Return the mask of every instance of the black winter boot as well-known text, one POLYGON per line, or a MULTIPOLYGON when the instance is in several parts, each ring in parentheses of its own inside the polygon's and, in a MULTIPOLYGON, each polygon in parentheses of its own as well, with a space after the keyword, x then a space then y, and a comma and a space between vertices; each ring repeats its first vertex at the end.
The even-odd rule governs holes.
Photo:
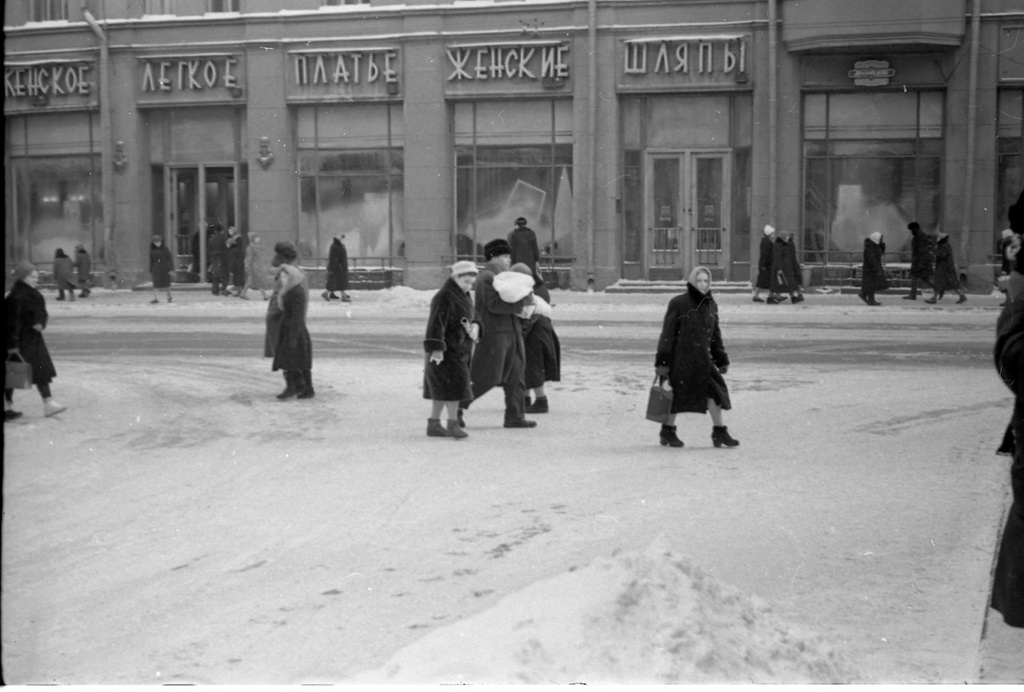
POLYGON ((307 399, 315 397, 315 392, 312 383, 311 374, 311 370, 306 370, 301 375, 302 380, 301 384, 297 383, 297 386, 299 390, 297 397, 299 399, 307 399))
POLYGON ((284 370, 284 376, 287 387, 276 397, 280 400, 285 400, 297 396, 299 392, 295 382, 295 378, 292 371, 284 370))
POLYGON ((436 418, 428 418, 428 422, 426 434, 432 437, 447 437, 448 435, 445 429, 441 424, 440 420, 436 418))
POLYGON ((548 399, 545 395, 544 397, 538 397, 534 403, 529 405, 525 409, 525 413, 549 413, 548 403, 548 399))
POLYGON ((1012 425, 1006 427, 1006 430, 1004 436, 1000 445, 996 452, 999 455, 1003 455, 1012 456, 1015 449, 1015 437, 1012 425))
POLYGON ((677 427, 662 424, 659 436, 661 446, 682 447, 684 446, 683 441, 678 438, 676 433, 677 427))
POLYGON ((464 413, 465 409, 459 408, 457 412, 457 423, 460 428, 465 428, 466 426, 464 418, 464 413))
POLYGON ((739 441, 732 438, 729 434, 726 426, 713 426, 712 440, 715 447, 717 448, 722 446, 733 447, 740 445, 739 441))

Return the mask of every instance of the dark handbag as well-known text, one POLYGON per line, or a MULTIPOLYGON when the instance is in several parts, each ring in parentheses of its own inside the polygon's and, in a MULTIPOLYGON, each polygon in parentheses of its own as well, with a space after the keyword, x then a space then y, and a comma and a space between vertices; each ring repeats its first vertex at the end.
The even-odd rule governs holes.
POLYGON ((669 420, 673 396, 672 391, 658 384, 658 376, 656 375, 650 389, 646 414, 646 419, 658 423, 667 424, 669 420))
POLYGON ((19 354, 9 354, 5 364, 5 389, 31 389, 33 385, 32 380, 32 366, 19 354), (12 360, 15 356, 20 360, 12 360))

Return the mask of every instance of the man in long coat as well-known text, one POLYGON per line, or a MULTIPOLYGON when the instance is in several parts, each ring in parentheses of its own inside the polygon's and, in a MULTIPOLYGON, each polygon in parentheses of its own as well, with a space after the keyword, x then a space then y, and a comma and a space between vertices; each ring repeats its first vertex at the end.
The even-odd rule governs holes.
POLYGON ((266 322, 265 357, 272 357, 272 371, 283 370, 286 387, 277 397, 282 400, 294 397, 302 399, 312 398, 315 394, 311 380, 312 352, 311 340, 306 324, 306 316, 308 305, 308 288, 306 276, 295 264, 297 252, 291 243, 279 242, 274 247, 275 255, 271 265, 280 268, 277 285, 269 302, 266 322))
POLYGON ((494 386, 502 385, 505 396, 504 428, 533 428, 537 423, 524 418, 524 394, 525 345, 521 320, 516 315, 521 314, 529 299, 523 299, 511 304, 502 300, 494 286, 495 276, 511 267, 511 248, 504 239, 495 239, 485 245, 484 254, 487 264, 479 274, 474 285, 476 318, 481 325, 480 337, 472 358, 471 373, 473 399, 461 401, 458 413, 460 424, 464 425, 463 411, 494 386))
POLYGON ((885 250, 885 245, 882 234, 877 231, 864 240, 864 249, 861 280, 861 289, 858 296, 867 304, 873 306, 881 305, 875 299, 875 292, 887 290, 889 286, 883 263, 883 257, 885 250))
POLYGON ((351 302, 347 292, 349 285, 349 271, 346 247, 339 237, 334 237, 329 251, 327 269, 326 289, 323 294, 325 300, 337 299, 335 292, 341 291, 341 302, 351 302))
POLYGON ((540 270, 539 261, 541 256, 535 232, 527 226, 527 220, 523 217, 518 217, 515 222, 515 227, 508 237, 508 242, 511 249, 511 264, 523 263, 530 269, 535 278, 540 276, 540 270))
POLYGON ((227 238, 221 225, 210 226, 213 231, 207 240, 208 258, 210 265, 210 271, 211 291, 214 296, 223 293, 228 293, 227 286, 228 282, 227 249, 227 238))
POLYGON ((801 290, 802 279, 800 266, 797 257, 792 235, 786 236, 777 234, 772 247, 772 259, 769 303, 778 303, 785 299, 783 294, 788 294, 793 305, 804 300, 801 290))
POLYGON ((912 232, 910 277, 911 281, 911 292, 903 299, 915 300, 917 296, 919 287, 922 284, 929 287, 933 287, 932 279, 934 271, 934 244, 933 237, 922 229, 917 222, 911 222, 907 228, 912 232))

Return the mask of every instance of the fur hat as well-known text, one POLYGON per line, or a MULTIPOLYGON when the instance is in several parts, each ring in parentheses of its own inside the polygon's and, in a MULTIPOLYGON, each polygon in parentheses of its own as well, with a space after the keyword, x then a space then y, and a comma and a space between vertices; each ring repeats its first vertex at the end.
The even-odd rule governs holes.
POLYGON ((459 261, 450 266, 452 276, 457 277, 466 274, 471 274, 475 275, 478 274, 478 269, 475 263, 467 260, 459 261))
POLYGON ((515 303, 533 294, 534 282, 532 275, 525 275, 518 272, 507 271, 496 275, 493 281, 493 287, 503 302, 510 303, 515 303))
POLYGON ((882 234, 879 232, 875 232, 869 235, 870 240, 876 244, 880 243, 882 239, 882 234))
POLYGON ((85 248, 83 244, 77 244, 75 248, 76 252, 86 252, 85 248))
POLYGON ((275 254, 280 256, 283 259, 290 262, 297 259, 297 252, 293 244, 286 241, 275 243, 274 250, 275 254))
POLYGON ((922 230, 918 222, 914 221, 915 222, 910 222, 907 227, 910 231, 914 232, 922 230))
POLYGON ((1012 229, 1008 228, 1001 231, 1001 237, 1005 240, 1011 238, 1014 233, 1012 229))
POLYGON ((38 269, 35 266, 26 261, 19 261, 16 265, 13 271, 14 275, 17 280, 22 280, 38 269))
POLYGON ((527 219, 524 217, 518 217, 514 222, 517 227, 526 226, 527 224, 527 219))
POLYGON ((533 273, 530 269, 525 263, 520 262, 511 266, 510 269, 511 271, 518 272, 522 274, 530 275, 532 278, 533 273))
POLYGON ((775 233, 775 228, 769 224, 766 224, 763 230, 765 236, 775 233))
POLYGON ((489 242, 484 247, 484 256, 486 261, 488 261, 499 255, 511 255, 511 248, 506 240, 498 238, 489 242))

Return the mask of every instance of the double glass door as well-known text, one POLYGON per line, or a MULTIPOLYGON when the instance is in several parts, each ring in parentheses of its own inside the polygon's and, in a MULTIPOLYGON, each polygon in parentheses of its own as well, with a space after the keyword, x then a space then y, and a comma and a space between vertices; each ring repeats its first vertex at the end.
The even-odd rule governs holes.
POLYGON ((227 228, 233 226, 241 232, 246 232, 247 192, 247 170, 244 164, 171 166, 167 173, 166 237, 174 239, 171 246, 176 256, 176 269, 187 274, 194 281, 206 281, 208 272, 207 239, 216 227, 227 228))
POLYGON ((680 152, 649 153, 647 157, 646 254, 648 279, 684 280, 693 267, 724 268, 728 260, 729 156, 727 152, 684 151, 680 152))

